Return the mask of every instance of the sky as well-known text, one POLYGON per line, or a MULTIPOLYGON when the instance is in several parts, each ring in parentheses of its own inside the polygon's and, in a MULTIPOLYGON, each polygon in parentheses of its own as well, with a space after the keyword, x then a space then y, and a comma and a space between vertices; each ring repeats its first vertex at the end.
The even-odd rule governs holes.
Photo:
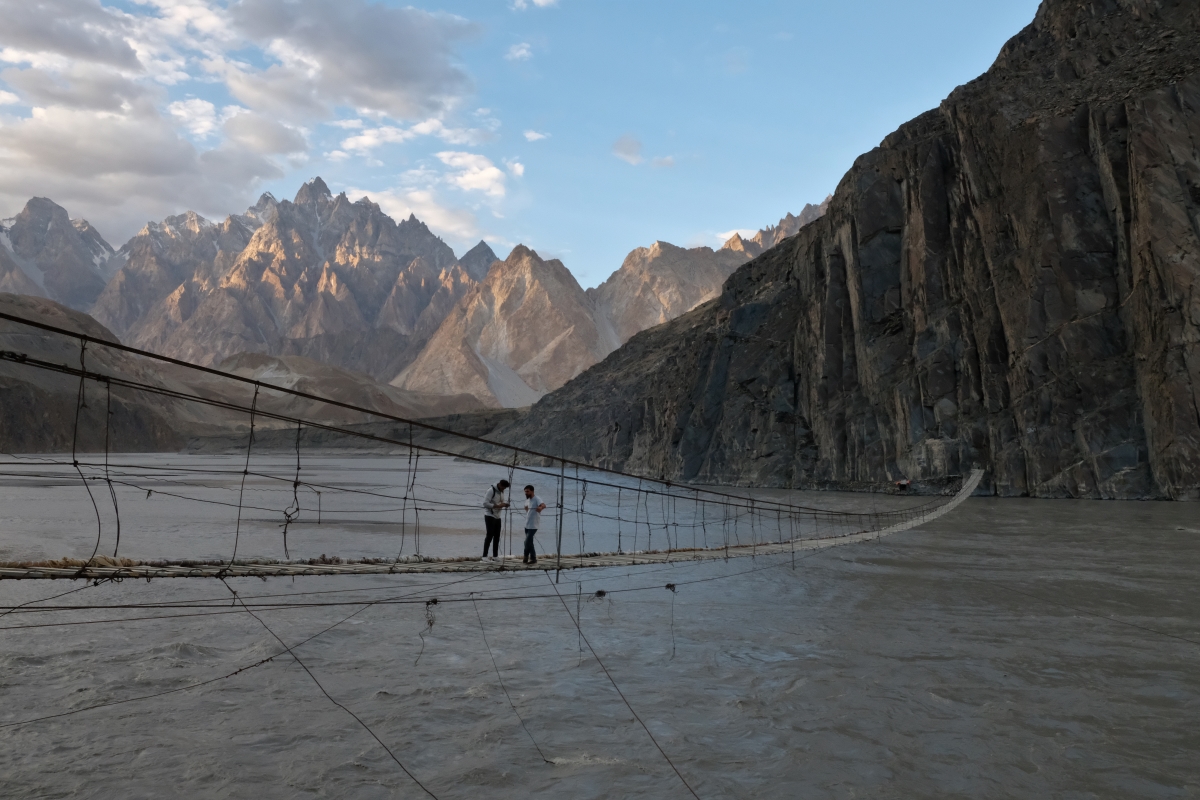
POLYGON ((290 200, 304 181, 319 174, 335 192, 368 197, 397 219, 415 213, 460 254, 483 238, 502 257, 518 242, 564 262, 586 288, 607 278, 631 249, 661 240, 680 245, 718 247, 733 231, 752 232, 829 195, 857 156, 988 68, 1004 43, 1033 19, 1038 0, 416 0, 417 5, 359 0, 0 0, 0 217, 15 214, 31 196, 47 196, 92 223, 116 247, 150 221, 192 209, 215 221, 246 209, 264 190, 290 200))

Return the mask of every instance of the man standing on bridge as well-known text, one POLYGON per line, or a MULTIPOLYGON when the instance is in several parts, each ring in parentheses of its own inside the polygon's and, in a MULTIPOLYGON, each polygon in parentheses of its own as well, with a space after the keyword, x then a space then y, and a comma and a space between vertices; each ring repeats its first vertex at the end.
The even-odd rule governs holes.
POLYGON ((489 544, 492 546, 492 558, 498 557, 498 552, 501 536, 502 522, 499 510, 509 507, 509 503, 504 502, 504 493, 510 486, 509 481, 502 479, 495 486, 489 487, 483 502, 486 535, 483 551, 483 559, 487 560, 489 544))
POLYGON ((523 563, 536 564, 537 560, 534 544, 534 537, 540 524, 540 514, 546 507, 545 503, 535 494, 535 489, 531 484, 523 488, 526 499, 524 508, 527 513, 525 525, 525 537, 523 563))

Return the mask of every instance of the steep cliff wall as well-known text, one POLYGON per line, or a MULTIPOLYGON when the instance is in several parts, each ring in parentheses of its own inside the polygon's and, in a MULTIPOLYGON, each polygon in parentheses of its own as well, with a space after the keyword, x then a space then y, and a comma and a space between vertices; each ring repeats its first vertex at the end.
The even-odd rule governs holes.
POLYGON ((975 464, 988 468, 988 489, 1002 495, 1105 497, 1200 497, 1200 53, 1200 4, 1167 0, 1046 0, 1033 24, 1007 44, 992 69, 861 157, 840 184, 823 217, 732 275, 717 300, 635 338, 600 364, 538 403, 528 416, 493 433, 495 438, 553 441, 571 455, 632 470, 688 480, 784 485, 823 481, 881 481, 962 473, 975 464))

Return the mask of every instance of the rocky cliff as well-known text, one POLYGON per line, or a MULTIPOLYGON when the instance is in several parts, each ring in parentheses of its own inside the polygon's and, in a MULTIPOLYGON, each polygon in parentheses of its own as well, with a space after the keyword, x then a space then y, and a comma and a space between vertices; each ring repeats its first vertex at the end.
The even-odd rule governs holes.
POLYGON ((108 275, 108 263, 113 254, 112 248, 86 220, 71 220, 66 210, 46 198, 32 198, 17 216, 0 222, 0 279, 6 291, 31 290, 31 283, 37 290, 21 292, 50 298, 80 310, 89 308, 103 289, 108 275), (17 267, 28 280, 10 277, 13 265, 17 267))
POLYGON ((1007 44, 992 68, 857 160, 840 184, 823 217, 733 274, 717 299, 667 324, 638 335, 599 365, 539 402, 525 418, 493 433, 498 438, 561 443, 572 456, 671 478, 780 485, 934 477, 987 467, 987 490, 1004 496, 1200 498, 1200 44, 1200 6, 1191 0, 1045 0, 1032 24, 1007 44))
POLYGON ((152 325, 151 311, 183 286, 191 282, 214 283, 246 246, 267 215, 278 203, 267 193, 244 215, 231 216, 219 225, 210 222, 194 212, 169 217, 161 222, 148 224, 118 251, 113 260, 119 267, 90 311, 93 316, 120 336, 136 340, 138 332, 152 325))

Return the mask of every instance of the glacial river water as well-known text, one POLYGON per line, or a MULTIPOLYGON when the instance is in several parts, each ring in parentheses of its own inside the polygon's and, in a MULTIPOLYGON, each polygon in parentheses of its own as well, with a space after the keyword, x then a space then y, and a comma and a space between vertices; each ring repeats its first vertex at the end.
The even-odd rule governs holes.
MULTIPOLYGON (((696 794, 703 798, 1200 797, 1200 508, 1184 504, 973 499, 935 524, 877 541, 808 554, 636 568, 544 574, 350 577, 228 581, 259 618, 249 615, 218 580, 156 580, 95 586, 61 581, 0 582, 0 609, 77 590, 43 604, 129 606, 76 611, 17 611, 0 617, 0 797, 428 798, 365 729, 316 686, 357 716, 436 797, 685 798, 691 795, 632 714, 575 628, 573 613, 610 676, 696 794), (264 624, 294 650, 309 672, 283 651, 264 624), (136 607, 188 601, 193 609, 136 607)), ((161 476, 152 487, 129 469, 117 491, 122 511, 122 554, 141 558, 227 555, 235 507, 208 504, 238 490, 236 474, 183 489, 161 476)), ((0 484, 0 560, 89 555, 95 542, 95 518, 81 485, 24 466, 0 484)), ((292 553, 395 554, 397 527, 348 513, 381 509, 331 490, 322 499, 322 525, 297 524, 292 553)), ((246 515, 244 554, 281 556, 277 487, 266 481, 247 490, 263 511, 246 515)), ((305 466, 330 485, 386 488, 395 463, 332 457, 305 466)), ((463 523, 426 514, 423 553, 474 553, 483 539, 466 508, 463 523)), ((493 479, 487 469, 444 462, 419 479, 439 498, 493 479)), ((864 495, 797 494, 802 502, 849 509, 898 501, 864 495)), ((103 552, 111 552, 114 519, 104 502, 103 552)), ((213 471, 237 463, 213 459, 213 471)))

